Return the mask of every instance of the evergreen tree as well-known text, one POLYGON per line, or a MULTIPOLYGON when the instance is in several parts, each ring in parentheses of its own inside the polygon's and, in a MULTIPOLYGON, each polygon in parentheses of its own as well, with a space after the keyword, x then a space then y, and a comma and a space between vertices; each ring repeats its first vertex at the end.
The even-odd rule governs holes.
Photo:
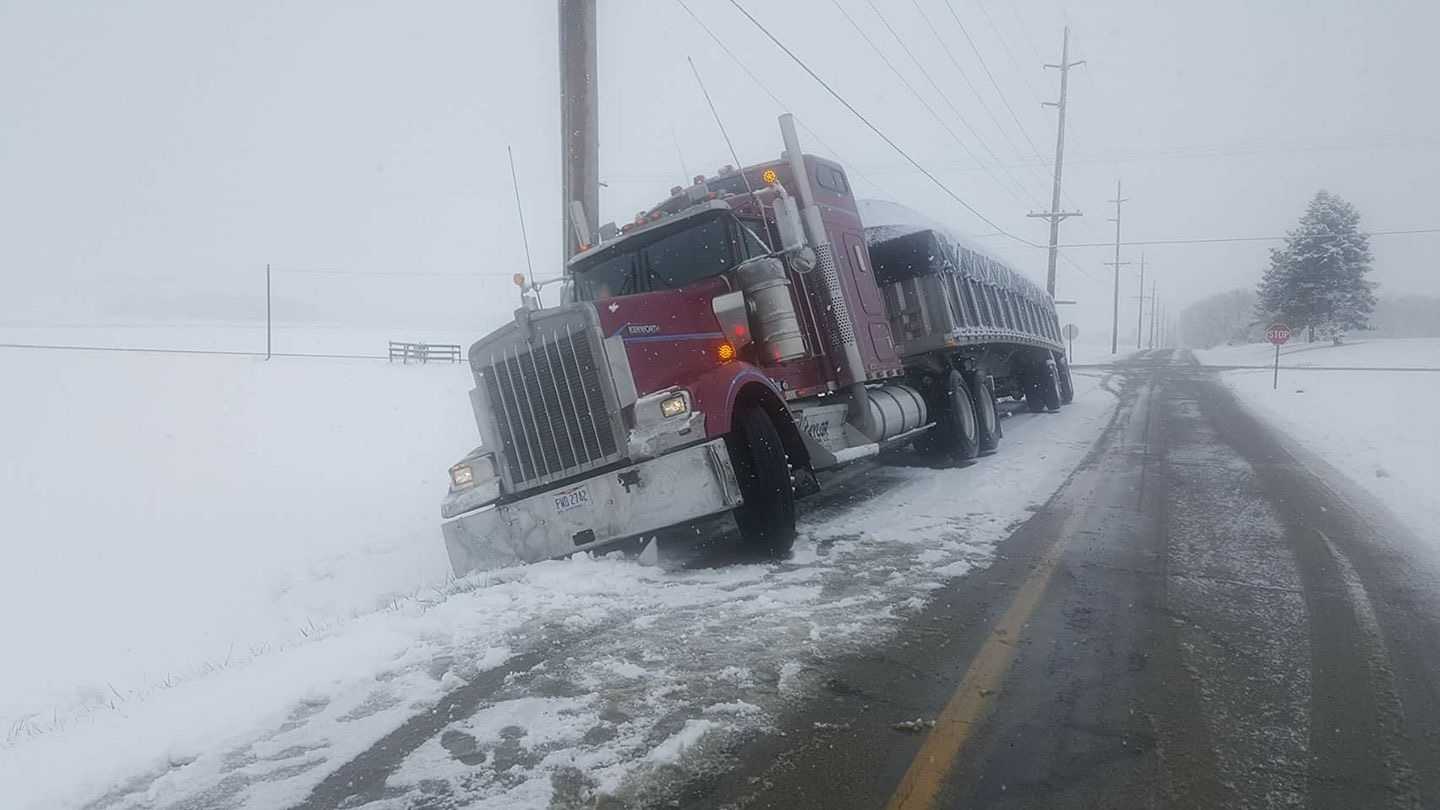
POLYGON ((1312 341, 1317 330, 1338 337, 1343 330, 1365 329, 1375 305, 1374 284, 1364 277, 1371 271, 1372 257, 1366 235, 1359 228, 1359 215, 1352 204, 1322 189, 1312 199, 1297 228, 1289 232, 1283 247, 1272 250, 1270 265, 1258 285, 1256 311, 1263 317, 1279 317, 1295 329, 1306 329, 1312 341))

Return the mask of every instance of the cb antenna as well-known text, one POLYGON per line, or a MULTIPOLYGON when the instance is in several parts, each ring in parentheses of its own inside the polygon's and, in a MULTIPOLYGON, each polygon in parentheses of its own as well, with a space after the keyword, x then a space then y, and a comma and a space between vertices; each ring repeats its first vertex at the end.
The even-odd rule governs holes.
MULTIPOLYGON (((739 159, 728 133, 698 70, 691 57, 687 57, 690 66, 705 99, 732 157, 736 170, 740 175, 748 195, 758 203, 759 201, 743 169, 743 165, 739 159)), ((771 248, 766 239, 766 247, 771 248)))
POLYGON ((507 144, 507 151, 512 177, 512 182, 517 206, 517 210, 526 260, 530 284, 535 293, 538 305, 540 293, 535 284, 535 278, 533 268, 533 263, 527 235, 516 169, 511 146, 507 144))

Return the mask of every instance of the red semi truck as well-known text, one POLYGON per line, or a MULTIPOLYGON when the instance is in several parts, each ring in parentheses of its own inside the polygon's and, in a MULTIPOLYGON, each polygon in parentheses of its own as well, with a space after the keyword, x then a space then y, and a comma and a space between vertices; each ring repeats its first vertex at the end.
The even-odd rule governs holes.
POLYGON ((743 542, 783 555, 795 537, 796 500, 819 490, 816 473, 908 443, 943 464, 995 452, 1002 436, 996 397, 1024 398, 1032 410, 1056 410, 1071 397, 1070 375, 1052 299, 1024 277, 933 227, 865 226, 842 166, 801 151, 790 115, 780 117, 785 153, 777 160, 697 178, 621 229, 608 226, 566 264, 560 306, 541 308, 533 288, 511 322, 476 342, 467 354, 476 384, 470 396, 483 443, 450 469, 451 487, 442 504, 443 536, 456 574, 593 550, 728 511, 733 514, 743 542))

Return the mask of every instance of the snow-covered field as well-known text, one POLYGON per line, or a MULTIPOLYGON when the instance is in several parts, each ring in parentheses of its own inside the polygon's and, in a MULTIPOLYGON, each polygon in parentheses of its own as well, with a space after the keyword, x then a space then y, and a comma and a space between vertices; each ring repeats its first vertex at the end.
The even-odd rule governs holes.
MULTIPOLYGON (((1327 344, 1291 344, 1282 350, 1278 390, 1273 388, 1270 368, 1227 371, 1220 377, 1248 405, 1386 505, 1421 537, 1440 547, 1440 501, 1435 494, 1440 488, 1440 421, 1433 416, 1440 399, 1440 371, 1309 370, 1305 367, 1440 368, 1440 339, 1393 339, 1385 340, 1357 340, 1338 347, 1327 344)), ((1273 361, 1273 347, 1266 343, 1195 352, 1205 365, 1264 365, 1273 361)))
MULTIPOLYGON (((264 353, 266 348, 266 329, 264 323, 224 323, 197 322, 157 324, 136 323, 92 326, 0 324, 0 343, 28 345, 264 353)), ((487 329, 478 324, 474 332, 450 328, 436 330, 401 327, 385 328, 361 328, 345 326, 323 326, 276 323, 271 330, 271 351, 280 354, 337 354, 386 357, 388 341, 442 343, 466 346, 487 329)))
MULTIPOLYGON (((1430 338, 1396 339, 1370 339, 1354 336, 1338 347, 1327 341, 1306 343, 1297 336, 1281 348, 1280 361, 1282 369, 1296 367, 1419 368, 1440 368, 1440 339, 1430 338)), ((1267 343, 1253 343, 1194 351, 1201 363, 1210 366, 1271 366, 1274 360, 1274 346, 1267 343)))
MULTIPOLYGON (((303 640, 303 634, 446 580, 448 566, 436 539, 437 501, 446 488, 446 467, 478 441, 466 394, 470 381, 465 365, 393 366, 377 361, 113 353, 0 348, 0 372, 7 393, 0 405, 0 569, 7 574, 0 601, 7 651, 0 673, 0 726, 10 740, 69 723, 93 710, 128 704, 155 686, 252 657, 257 651, 303 640)), ((239 342, 217 329, 220 344, 239 342)))
POLYGON ((989 563, 996 543, 1056 490, 1105 425, 1115 401, 1093 375, 1077 375, 1077 401, 1060 414, 1008 419, 1001 455, 957 471, 878 465, 864 471, 864 501, 807 510, 793 560, 690 570, 611 557, 546 563, 448 581, 436 510, 447 466, 475 441, 463 366, 389 367, 384 362, 0 350, 0 371, 12 393, 0 405, 2 569, 10 574, 0 605, 8 649, 0 677, 0 807, 74 807, 99 798, 103 807, 217 806, 267 808, 295 803, 344 761, 486 670, 533 652, 547 663, 511 679, 494 700, 412 752, 388 783, 423 792, 447 790, 476 807, 545 807, 556 790, 637 792, 711 748, 759 728, 821 676, 827 659, 883 640, 898 618, 918 609, 943 580, 989 563))

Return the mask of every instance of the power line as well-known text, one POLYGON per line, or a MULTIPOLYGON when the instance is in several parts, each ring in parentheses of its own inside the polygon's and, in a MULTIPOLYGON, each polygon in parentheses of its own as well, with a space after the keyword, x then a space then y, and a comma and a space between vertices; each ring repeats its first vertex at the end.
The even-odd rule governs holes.
POLYGON ((999 98, 1022 137, 1029 146, 1031 153, 1043 166, 1045 162, 1038 147, 1029 134, 1027 129, 1009 101, 1006 94, 989 67, 983 55, 958 15, 951 0, 944 0, 946 6, 999 98))
MULTIPOLYGON (((691 9, 684 0, 675 1, 726 55, 784 112, 793 110, 777 94, 772 91, 746 63, 725 44, 723 40, 691 9)), ((893 196, 889 191, 869 177, 860 169, 829 144, 814 130, 802 121, 798 121, 799 126, 823 148, 830 152, 853 173, 881 192, 893 196)))
MULTIPOLYGON (((1275 235, 1271 236, 1244 236, 1222 237, 1185 238, 1146 240, 1131 240, 1119 242, 1121 246, 1173 245, 1281 241, 1288 239, 1289 235, 1275 235)), ((1361 234, 1368 237, 1425 234, 1440 233, 1440 227, 1368 231, 1361 234)), ((1067 248, 1112 247, 1115 242, 1067 243, 1058 247, 1067 248)))
MULTIPOLYGON (((1023 68, 1012 52, 1008 43, 1001 31, 992 18, 985 9, 983 2, 976 2, 976 7, 994 34, 1007 58, 1025 85, 1033 100, 1038 104, 1041 100, 1039 94, 1031 84, 1026 75, 1023 68)), ((948 6, 949 0, 946 0, 948 6)))
POLYGON ((763 34, 843 106, 910 164, 922 173, 940 190, 972 214, 1004 236, 1031 247, 1040 247, 1039 244, 1015 235, 1000 226, 958 195, 906 152, 832 87, 752 15, 736 0, 729 0, 730 4, 745 17, 763 34))
MULTIPOLYGON (((950 96, 935 79, 909 46, 905 38, 899 34, 873 0, 865 0, 867 5, 935 91, 991 158, 998 167, 1004 163, 995 151, 968 121, 950 96)), ((1037 197, 1017 178, 1002 167, 1001 171, 1020 189, 1023 194, 1029 195, 1033 202, 1037 197)), ((917 3, 915 7, 920 13, 933 34, 935 29, 917 3)), ((977 93, 976 97, 984 111, 994 120, 993 116, 977 93)), ((1014 148, 1003 130, 996 126, 1001 138, 1014 148)), ((937 40, 949 55, 947 45, 936 34, 937 40)), ((969 85, 969 79, 962 73, 962 77, 969 85)), ((975 92, 972 84, 971 91, 975 92)), ((1017 200, 1024 204, 1024 200, 1017 200)))
MULTIPOLYGON (((831 0, 832 4, 877 56, 935 120, 976 164, 979 169, 983 171, 1013 198, 1023 205, 1024 201, 1016 192, 1017 188, 1022 195, 1026 190, 1006 171, 1006 175, 1015 188, 1005 185, 1000 179, 970 147, 967 143, 963 141, 899 70, 883 51, 840 3, 836 0, 831 0)), ((963 117, 957 113, 957 117, 981 146, 989 150, 979 136, 963 117)), ((992 157, 999 158, 991 152, 992 157)))
MULTIPOLYGON (((1018 155, 1023 154, 1007 134, 999 119, 985 102, 983 97, 955 56, 945 39, 940 36, 937 27, 917 0, 911 0, 912 4, 964 83, 976 100, 982 110, 1011 150, 1018 155)), ((865 1, 874 8, 873 0, 865 1)), ((1022 127, 1022 135, 1028 138, 1022 127)))
POLYGON ((1008 100, 1005 94, 985 60, 980 50, 964 25, 950 0, 944 0, 947 8, 994 89, 1008 112, 1017 129, 1030 147, 1031 151, 1036 157, 1040 157, 1040 150, 1029 136, 1028 132, 1008 100))

